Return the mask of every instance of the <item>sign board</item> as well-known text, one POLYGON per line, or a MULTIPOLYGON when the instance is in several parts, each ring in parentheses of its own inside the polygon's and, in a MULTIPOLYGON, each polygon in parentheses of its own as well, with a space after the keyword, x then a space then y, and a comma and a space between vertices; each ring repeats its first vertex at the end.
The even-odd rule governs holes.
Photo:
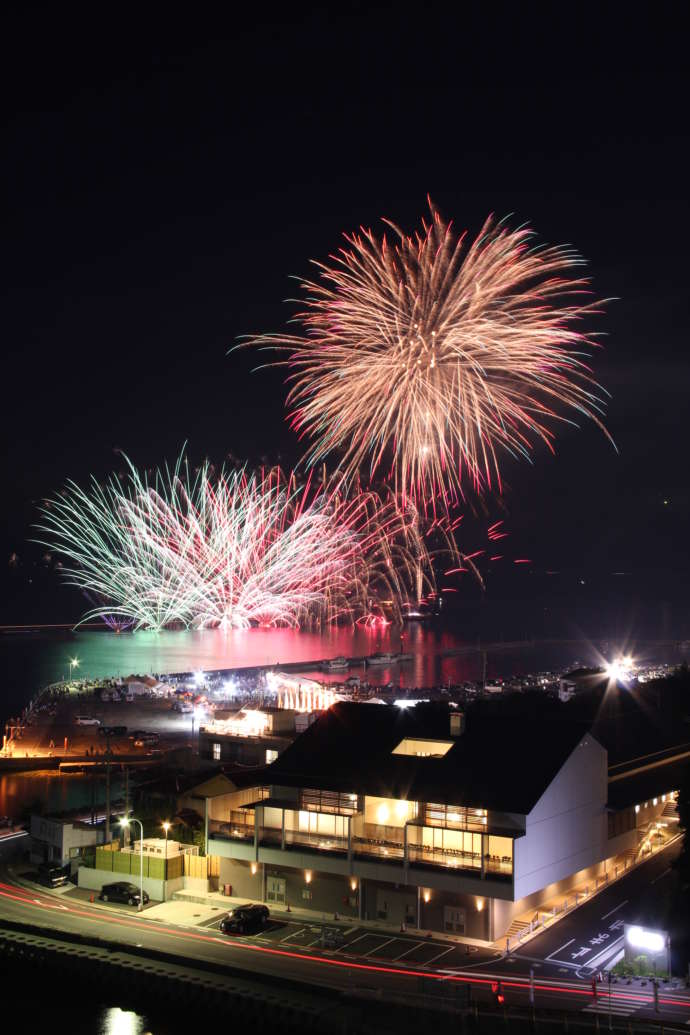
POLYGON ((661 930, 648 928, 634 924, 624 924, 624 954, 626 960, 632 961, 642 956, 647 958, 650 971, 670 971, 670 938, 668 932, 661 930))

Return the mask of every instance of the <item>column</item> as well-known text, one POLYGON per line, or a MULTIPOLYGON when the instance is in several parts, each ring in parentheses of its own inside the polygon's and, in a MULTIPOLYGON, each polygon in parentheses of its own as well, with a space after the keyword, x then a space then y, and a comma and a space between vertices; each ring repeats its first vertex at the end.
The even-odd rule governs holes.
POLYGON ((283 807, 282 811, 281 834, 281 850, 284 851, 285 849, 285 813, 286 811, 283 807))
POLYGON ((208 854, 209 820, 209 800, 207 796, 205 799, 204 828, 204 851, 207 856, 208 854))
POLYGON ((488 839, 487 835, 481 834, 481 879, 485 879, 485 855, 488 849, 488 839))
POLYGON ((255 860, 258 860, 259 834, 259 829, 263 822, 263 806, 257 805, 255 808, 254 844, 255 860))
POLYGON ((409 866, 408 841, 408 824, 406 823, 403 829, 404 845, 403 868, 404 866, 404 883, 407 883, 409 866))

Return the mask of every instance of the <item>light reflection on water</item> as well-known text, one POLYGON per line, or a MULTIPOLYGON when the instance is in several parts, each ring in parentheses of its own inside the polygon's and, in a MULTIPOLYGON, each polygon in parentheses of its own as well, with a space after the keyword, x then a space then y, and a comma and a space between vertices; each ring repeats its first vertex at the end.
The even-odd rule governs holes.
POLYGON ((149 1030, 147 1020, 144 1016, 133 1011, 123 1010, 118 1007, 106 1007, 98 1019, 98 1025, 97 1029, 98 1035, 142 1035, 149 1030))

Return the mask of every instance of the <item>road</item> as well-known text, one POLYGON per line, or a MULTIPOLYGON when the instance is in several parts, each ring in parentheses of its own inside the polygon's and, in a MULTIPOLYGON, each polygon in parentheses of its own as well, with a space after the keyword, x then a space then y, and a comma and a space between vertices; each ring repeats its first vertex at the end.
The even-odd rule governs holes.
POLYGON ((398 939, 376 932, 352 930, 341 948, 331 951, 318 948, 318 926, 301 923, 275 924, 260 936, 226 937, 211 926, 201 927, 165 922, 122 908, 100 906, 41 889, 15 877, 11 867, 0 870, 0 919, 32 924, 48 935, 63 931, 114 940, 119 944, 173 954, 197 964, 209 963, 251 972, 254 977, 264 976, 343 991, 357 988, 382 989, 383 994, 398 997, 471 986, 473 998, 479 1002, 493 1002, 492 985, 499 980, 508 1005, 528 1005, 530 996, 529 967, 534 970, 533 993, 537 1008, 609 1013, 617 1017, 659 1018, 685 1025, 690 1018, 690 998, 685 989, 661 989, 659 995, 660 1013, 655 1015, 651 988, 613 986, 610 1001, 602 986, 594 997, 590 981, 569 948, 592 931, 603 934, 625 909, 625 904, 669 865, 669 848, 529 943, 514 956, 465 967, 459 954, 409 938, 410 952, 406 952, 398 939))

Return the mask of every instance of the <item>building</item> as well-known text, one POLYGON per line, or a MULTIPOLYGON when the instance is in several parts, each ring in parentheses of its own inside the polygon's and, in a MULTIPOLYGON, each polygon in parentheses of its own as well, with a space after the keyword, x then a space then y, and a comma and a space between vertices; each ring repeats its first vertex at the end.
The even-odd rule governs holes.
POLYGON ((51 862, 58 866, 70 865, 72 870, 76 870, 85 850, 104 842, 104 825, 96 826, 78 820, 32 815, 30 822, 30 858, 33 863, 51 862))
POLYGON ((271 766, 253 777, 253 786, 214 795, 207 821, 207 852, 219 858, 219 881, 232 887, 234 895, 363 918, 492 940, 503 936, 516 916, 581 879, 603 876, 608 858, 639 848, 638 814, 627 803, 613 813, 624 818, 612 822, 608 804, 609 780, 607 753, 586 724, 554 718, 536 722, 530 716, 469 713, 466 728, 461 713, 431 704, 407 710, 370 704, 338 703, 292 743, 271 766))
POLYGON ((254 766, 263 766, 272 762, 291 744, 300 730, 306 728, 308 717, 291 709, 271 708, 256 709, 244 708, 225 717, 219 717, 199 728, 199 756, 203 759, 216 762, 254 766))

